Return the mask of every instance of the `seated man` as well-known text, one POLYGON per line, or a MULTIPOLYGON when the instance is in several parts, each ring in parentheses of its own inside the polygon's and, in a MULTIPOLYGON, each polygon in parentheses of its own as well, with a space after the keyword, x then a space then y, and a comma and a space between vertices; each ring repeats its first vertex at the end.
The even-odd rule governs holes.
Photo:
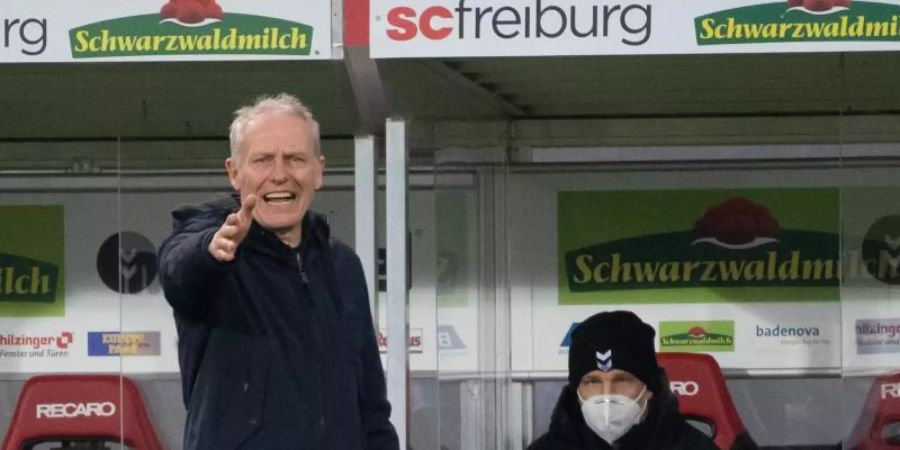
POLYGON ((529 446, 529 450, 591 450, 595 449, 644 450, 718 450, 710 439, 689 424, 679 412, 677 401, 664 381, 665 377, 657 364, 654 348, 654 330, 631 312, 617 311, 596 314, 582 323, 573 331, 569 356, 569 370, 568 383, 563 389, 554 411, 549 431, 529 446))

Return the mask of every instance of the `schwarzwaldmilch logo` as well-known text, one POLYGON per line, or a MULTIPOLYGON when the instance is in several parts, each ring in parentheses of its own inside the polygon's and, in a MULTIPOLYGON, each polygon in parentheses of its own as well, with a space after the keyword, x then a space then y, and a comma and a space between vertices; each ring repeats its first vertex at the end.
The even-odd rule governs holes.
POLYGON ((804 286, 837 287, 840 274, 837 234, 810 230, 784 229, 768 208, 738 195, 710 207, 695 221, 691 230, 659 233, 605 242, 567 252, 565 256, 566 273, 570 292, 584 292, 614 290, 707 287, 737 287, 804 286))
POLYGON ((766 3, 720 11, 695 18, 695 29, 697 45, 827 41, 896 41, 900 36, 900 5, 868 1, 848 0, 788 0, 780 2, 766 3))
POLYGON ((113 235, 106 239, 99 249, 97 257, 97 271, 104 284, 110 289, 119 293, 134 294, 143 291, 153 283, 157 274, 156 264, 157 260, 155 247, 149 239, 139 233, 128 231, 124 231, 113 235))
POLYGON ((162 6, 159 13, 118 18, 94 23, 74 28, 69 31, 70 44, 73 58, 96 58, 124 56, 225 54, 248 55, 282 55, 309 56, 313 37, 313 28, 309 25, 276 18, 228 12, 224 12, 215 0, 171 0, 162 6))
POLYGON ((662 321, 660 325, 660 351, 678 352, 679 351, 730 352, 734 351, 734 321, 729 321, 662 321))

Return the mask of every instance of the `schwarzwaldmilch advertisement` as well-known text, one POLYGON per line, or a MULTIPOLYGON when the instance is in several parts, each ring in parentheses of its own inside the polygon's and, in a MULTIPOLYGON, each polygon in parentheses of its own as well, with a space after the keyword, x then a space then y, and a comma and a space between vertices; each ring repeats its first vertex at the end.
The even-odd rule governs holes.
POLYGON ((248 2, 233 0, 133 0, 126 2, 107 0, 91 0, 86 2, 5 0, 0 16, 5 32, 0 39, 0 63, 58 62, 240 60, 281 59, 332 59, 332 6, 330 1, 287 2, 282 0, 263 0, 248 2))
POLYGON ((558 197, 559 287, 559 304, 700 303, 838 301, 841 270, 840 257, 838 189, 819 189, 790 189, 575 192, 561 192, 558 197))

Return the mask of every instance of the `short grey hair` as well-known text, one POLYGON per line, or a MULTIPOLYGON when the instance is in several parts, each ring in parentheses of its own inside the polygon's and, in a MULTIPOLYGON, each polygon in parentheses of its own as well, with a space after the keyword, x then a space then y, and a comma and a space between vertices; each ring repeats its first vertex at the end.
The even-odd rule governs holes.
POLYGON ((253 120, 262 114, 271 112, 280 113, 295 117, 305 122, 310 128, 314 151, 316 156, 321 156, 320 136, 319 125, 308 108, 295 96, 285 93, 281 93, 274 96, 265 95, 258 98, 253 105, 242 107, 235 111, 235 117, 230 126, 229 134, 231 158, 237 158, 242 143, 246 126, 253 120))

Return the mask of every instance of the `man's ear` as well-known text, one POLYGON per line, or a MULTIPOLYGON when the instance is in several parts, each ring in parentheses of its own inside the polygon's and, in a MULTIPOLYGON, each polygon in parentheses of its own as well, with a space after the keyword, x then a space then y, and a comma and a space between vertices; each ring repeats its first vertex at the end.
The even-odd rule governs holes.
POLYGON ((319 161, 319 166, 317 169, 315 185, 315 190, 319 190, 323 184, 324 170, 326 162, 324 155, 321 155, 317 157, 319 161))
POLYGON ((229 181, 234 190, 239 192, 240 188, 239 175, 238 176, 237 162, 232 158, 230 157, 225 160, 225 166, 229 181))

